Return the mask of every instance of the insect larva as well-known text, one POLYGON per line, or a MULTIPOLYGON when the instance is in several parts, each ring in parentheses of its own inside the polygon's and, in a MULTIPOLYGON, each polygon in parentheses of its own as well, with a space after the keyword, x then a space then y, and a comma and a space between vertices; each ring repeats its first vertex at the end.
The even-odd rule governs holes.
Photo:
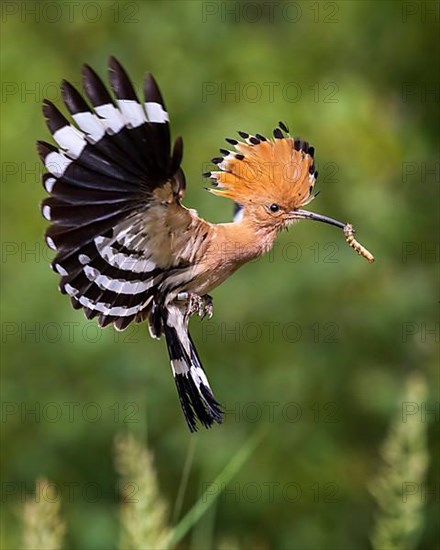
POLYGON ((370 263, 374 263, 374 256, 363 246, 355 239, 354 234, 355 230, 351 224, 346 224, 343 230, 345 235, 346 241, 349 245, 351 247, 360 255, 367 259, 370 263))

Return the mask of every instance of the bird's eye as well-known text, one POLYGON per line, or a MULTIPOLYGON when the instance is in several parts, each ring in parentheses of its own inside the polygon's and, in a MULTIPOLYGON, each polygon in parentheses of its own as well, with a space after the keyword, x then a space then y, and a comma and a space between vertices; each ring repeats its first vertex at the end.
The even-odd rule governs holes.
POLYGON ((274 213, 278 212, 280 208, 278 204, 272 203, 274 204, 271 204, 269 208, 270 208, 270 211, 274 213))

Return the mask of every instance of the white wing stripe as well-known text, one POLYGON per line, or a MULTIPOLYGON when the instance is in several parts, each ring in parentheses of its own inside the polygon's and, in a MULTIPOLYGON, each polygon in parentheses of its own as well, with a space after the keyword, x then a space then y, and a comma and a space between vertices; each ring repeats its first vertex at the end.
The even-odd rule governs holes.
POLYGON ((59 264, 55 264, 55 268, 58 273, 63 276, 68 276, 68 272, 59 264))
POLYGON ((98 142, 105 134, 105 128, 99 119, 95 115, 90 112, 84 112, 78 113, 72 115, 74 120, 78 125, 88 136, 90 140, 94 143, 98 142))
POLYGON ((169 121, 169 116, 167 112, 163 108, 161 104, 156 102, 145 102, 145 107, 147 114, 149 122, 158 123, 164 123, 169 121))
POLYGON ((124 120, 122 115, 120 111, 112 104, 109 103, 95 107, 96 113, 102 118, 102 122, 105 126, 106 130, 109 134, 114 134, 119 132, 124 125, 124 120))
POLYGON ((155 269, 156 265, 153 261, 147 258, 145 259, 141 259, 134 255, 127 255, 117 251, 115 248, 111 247, 112 240, 101 236, 96 238, 95 239, 95 243, 101 257, 109 263, 113 267, 130 270, 135 273, 145 273, 150 272, 155 269))
MULTIPOLYGON (((82 306, 99 312, 105 315, 125 317, 135 314, 141 311, 150 304, 152 297, 149 297, 146 302, 129 308, 122 306, 116 306, 112 307, 108 304, 101 302, 95 303, 85 296, 80 296, 77 300, 82 306)), ((78 293, 77 289, 73 288, 70 284, 65 284, 65 290, 68 295, 75 297, 78 293)))
POLYGON ((62 149, 66 150, 66 154, 68 154, 71 158, 76 159, 80 156, 83 150, 87 143, 85 139, 84 134, 77 129, 71 125, 66 125, 54 132, 53 136, 55 140, 62 149))
POLYGON ((44 207, 43 205, 42 213, 44 218, 49 221, 51 220, 51 211, 50 206, 46 205, 44 207))
POLYGON ((56 250, 57 250, 56 246, 52 238, 48 236, 46 236, 46 242, 51 249, 56 250))
POLYGON ((85 254, 79 254, 78 257, 78 261, 82 264, 84 265, 89 263, 91 260, 91 258, 85 254))
POLYGON ((89 265, 85 265, 83 270, 88 279, 94 282, 97 286, 103 290, 109 290, 116 293, 129 294, 131 295, 141 293, 153 286, 154 282, 155 282, 153 277, 146 281, 126 281, 118 279, 114 279, 101 274, 98 270, 89 265))
POLYGON ((146 122, 146 117, 141 105, 137 101, 133 100, 123 99, 117 99, 118 105, 125 119, 127 127, 137 127, 141 125, 146 122))
POLYGON ((50 193, 51 193, 56 182, 56 179, 54 178, 47 178, 44 184, 44 186, 47 192, 50 193))
POLYGON ((151 300, 151 298, 144 304, 135 306, 128 308, 121 306, 116 306, 112 307, 107 304, 101 303, 94 303, 90 301, 87 297, 81 296, 78 300, 83 306, 88 308, 99 312, 109 316, 117 316, 124 317, 132 315, 137 313, 141 311, 148 305, 151 300))
POLYGON ((72 159, 68 158, 62 153, 53 151, 48 154, 45 159, 45 165, 50 173, 57 177, 61 177, 64 173, 68 166, 72 163, 72 159))

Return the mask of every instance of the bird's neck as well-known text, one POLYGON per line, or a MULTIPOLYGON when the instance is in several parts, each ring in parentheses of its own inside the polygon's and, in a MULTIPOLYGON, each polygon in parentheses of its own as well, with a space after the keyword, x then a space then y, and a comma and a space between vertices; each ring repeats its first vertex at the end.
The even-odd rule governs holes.
POLYGON ((228 259, 241 265, 269 251, 272 247, 277 235, 277 230, 273 227, 262 227, 249 218, 243 218, 240 222, 220 224, 216 226, 218 235, 217 242, 223 245, 227 256, 229 253, 228 259))

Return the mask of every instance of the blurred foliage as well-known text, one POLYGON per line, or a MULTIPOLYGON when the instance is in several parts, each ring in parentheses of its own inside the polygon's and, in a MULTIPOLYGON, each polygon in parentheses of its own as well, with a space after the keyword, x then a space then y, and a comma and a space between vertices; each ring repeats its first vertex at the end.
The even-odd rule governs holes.
MULTIPOLYGON (((265 432, 260 429, 248 439, 211 484, 217 489, 213 491, 208 487, 188 512, 175 526, 171 527, 167 517, 167 505, 160 492, 156 470, 153 465, 154 459, 153 454, 147 446, 143 446, 132 434, 120 433, 115 437, 115 457, 116 469, 120 478, 118 485, 120 500, 120 549, 160 549, 175 548, 183 538, 207 512, 223 492, 216 487, 226 487, 250 457, 263 439, 265 432)), ((34 494, 30 494, 23 513, 24 540, 24 548, 35 550, 53 550, 61 548, 65 527, 58 516, 62 498, 56 484, 43 480, 38 480, 34 494)), ((193 445, 189 445, 189 449, 190 465, 193 457, 193 445)), ((187 487, 186 480, 182 492, 184 496, 187 487)))
POLYGON ((121 535, 120 548, 125 549, 156 548, 165 548, 169 535, 167 506, 160 494, 157 484, 157 476, 153 463, 153 457, 149 450, 138 443, 133 436, 118 436, 116 443, 116 468, 121 477, 120 486, 122 497, 120 520, 121 524, 121 535))
POLYGON ((57 550, 62 547, 65 530, 65 526, 59 516, 60 508, 60 500, 56 486, 45 479, 39 479, 36 484, 35 495, 31 496, 24 506, 23 515, 24 538, 22 547, 26 550, 57 550))
MULTIPOLYGON (((403 387, 408 374, 419 370, 429 383, 427 403, 414 403, 414 420, 428 422, 429 453, 428 488, 438 482, 438 417, 428 412, 438 399, 438 176, 439 62, 437 2, 82 2, 8 2, 1 3, 2 304, 2 548, 18 548, 22 534, 16 507, 41 475, 53 480, 62 492, 67 548, 115 548, 119 537, 112 445, 114 435, 125 427, 144 439, 147 435, 155 456, 160 486, 167 501, 175 503, 190 438, 198 440, 183 505, 184 515, 257 425, 268 425, 269 435, 202 521, 187 536, 180 547, 205 548, 207 539, 248 548, 310 549, 321 548, 366 548, 373 529, 375 504, 368 491, 368 482, 378 469, 380 447, 396 411, 402 408, 403 387), (144 324, 119 334, 110 329, 101 332, 57 292, 57 277, 47 268, 51 255, 41 239, 46 225, 37 208, 43 196, 35 140, 49 138, 39 106, 45 95, 61 105, 57 86, 64 77, 80 87, 80 64, 89 63, 104 77, 109 54, 118 56, 140 90, 144 72, 151 71, 161 85, 171 116, 173 134, 185 137, 184 167, 188 183, 185 203, 213 222, 231 219, 231 203, 206 194, 201 176, 225 138, 238 130, 269 134, 280 119, 316 147, 321 192, 311 209, 355 224, 359 240, 373 252, 377 262, 371 266, 346 246, 341 233, 330 227, 304 222, 280 236, 274 252, 247 266, 214 292, 215 316, 211 321, 193 322, 192 331, 216 395, 228 411, 224 426, 190 436, 181 414, 164 344, 152 341, 144 324)), ((427 495, 419 548, 435 548, 439 540, 436 495, 427 495)))
MULTIPOLYGON (((427 422, 421 422, 412 415, 402 421, 402 411, 399 410, 381 450, 382 459, 384 463, 379 474, 371 485, 371 492, 377 501, 378 507, 377 521, 373 532, 372 541, 375 550, 409 550, 417 547, 417 543, 423 522, 423 508, 425 499, 421 498, 420 491, 423 486, 426 490, 425 477, 428 464, 427 441, 427 422)), ((403 399, 403 403, 425 403, 428 395, 426 382, 420 375, 413 375, 408 378, 403 399)))

